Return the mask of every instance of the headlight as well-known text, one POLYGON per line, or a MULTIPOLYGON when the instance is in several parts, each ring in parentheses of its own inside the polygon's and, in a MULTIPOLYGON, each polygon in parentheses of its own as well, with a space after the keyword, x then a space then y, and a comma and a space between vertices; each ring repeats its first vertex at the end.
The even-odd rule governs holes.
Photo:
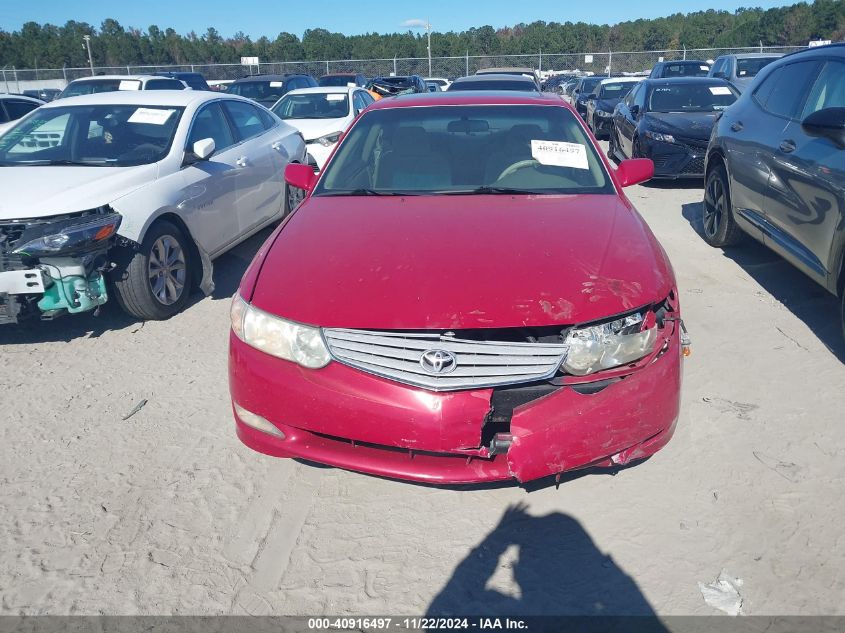
POLYGON ((565 342, 571 347, 561 368, 567 373, 580 376, 627 364, 637 360, 648 354, 653 349, 657 334, 656 325, 643 329, 645 324, 642 314, 634 314, 611 322, 570 331, 565 342))
POLYGON ((645 136, 653 140, 658 141, 669 143, 675 143, 675 139, 672 135, 656 132, 650 131, 646 131, 645 136))
POLYGON ((596 111, 595 109, 595 114, 599 116, 599 117, 608 118, 612 116, 613 112, 606 111, 597 109, 596 111))
POLYGON ((263 352, 298 364, 305 367, 315 369, 324 367, 330 362, 330 356, 319 329, 292 322, 269 314, 249 304, 236 294, 232 304, 230 313, 233 332, 243 342, 263 352))
POLYGON ((315 139, 315 141, 325 147, 329 147, 337 143, 339 139, 343 132, 337 131, 339 132, 334 132, 315 139))
POLYGON ((107 213, 100 215, 92 215, 75 218, 71 218, 41 225, 36 224, 25 231, 21 237, 22 244, 14 249, 13 253, 31 256, 52 256, 86 249, 111 238, 115 234, 121 223, 121 216, 116 213, 107 213))

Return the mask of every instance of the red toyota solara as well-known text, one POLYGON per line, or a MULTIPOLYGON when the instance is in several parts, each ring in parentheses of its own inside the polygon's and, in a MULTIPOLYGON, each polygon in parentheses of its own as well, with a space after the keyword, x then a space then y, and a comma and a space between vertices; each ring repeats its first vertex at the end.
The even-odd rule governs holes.
POLYGON ((468 483, 512 479, 522 482, 589 466, 614 467, 650 456, 670 440, 678 417, 684 347, 676 282, 665 252, 621 189, 650 178, 654 170, 650 160, 627 160, 613 170, 574 111, 558 97, 523 93, 450 92, 383 99, 365 110, 342 139, 319 177, 306 165, 288 165, 286 181, 309 194, 261 248, 245 274, 232 305, 229 367, 231 395, 238 437, 250 448, 272 456, 293 457, 387 477, 434 483, 468 483))

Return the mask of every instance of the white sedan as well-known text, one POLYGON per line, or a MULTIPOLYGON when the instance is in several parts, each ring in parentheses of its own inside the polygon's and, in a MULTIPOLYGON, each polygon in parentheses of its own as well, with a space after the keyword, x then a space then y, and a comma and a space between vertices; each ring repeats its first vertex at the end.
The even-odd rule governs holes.
POLYGON ((339 139, 359 113, 374 101, 368 91, 359 87, 316 87, 292 90, 273 105, 271 110, 287 123, 300 131, 306 141, 310 164, 321 171, 339 139))
POLYGON ((97 309, 113 291, 125 311, 141 319, 165 319, 185 307, 192 285, 211 293, 211 260, 290 212, 302 195, 285 185, 282 175, 289 162, 305 162, 305 145, 301 135, 264 108, 244 98, 201 91, 134 91, 104 93, 58 100, 45 105, 0 137, 0 296, 0 323, 13 323, 26 316, 47 318, 97 309), (34 141, 44 129, 49 130, 51 143, 34 141))

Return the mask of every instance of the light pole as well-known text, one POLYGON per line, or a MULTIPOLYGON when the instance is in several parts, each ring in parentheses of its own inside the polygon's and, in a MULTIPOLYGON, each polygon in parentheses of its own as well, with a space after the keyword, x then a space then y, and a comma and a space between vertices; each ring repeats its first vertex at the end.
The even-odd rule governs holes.
POLYGON ((92 37, 86 33, 83 37, 87 51, 89 64, 92 76, 94 76, 94 72, 93 61, 91 51, 91 46, 90 42, 92 37))
POLYGON ((426 20, 427 42, 428 64, 428 76, 431 77, 432 75, 432 65, 431 42, 431 25, 428 19, 426 20))

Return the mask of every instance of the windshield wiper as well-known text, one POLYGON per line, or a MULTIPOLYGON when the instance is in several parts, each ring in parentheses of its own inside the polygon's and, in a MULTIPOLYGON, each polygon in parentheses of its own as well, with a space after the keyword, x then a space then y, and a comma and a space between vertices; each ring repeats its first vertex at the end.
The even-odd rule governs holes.
POLYGON ((433 192, 438 195, 495 195, 499 194, 506 195, 547 195, 553 192, 543 191, 535 191, 515 188, 487 186, 483 186, 472 189, 462 190, 446 190, 433 192))
POLYGON ((359 189, 340 191, 334 191, 318 194, 319 197, 346 196, 413 196, 422 195, 422 192, 408 192, 386 191, 382 191, 366 188, 359 188, 359 189))
POLYGON ((76 161, 65 159, 59 159, 53 160, 43 159, 45 160, 24 161, 14 164, 22 166, 58 166, 62 165, 81 166, 102 166, 114 161, 100 160, 102 161, 76 161))

